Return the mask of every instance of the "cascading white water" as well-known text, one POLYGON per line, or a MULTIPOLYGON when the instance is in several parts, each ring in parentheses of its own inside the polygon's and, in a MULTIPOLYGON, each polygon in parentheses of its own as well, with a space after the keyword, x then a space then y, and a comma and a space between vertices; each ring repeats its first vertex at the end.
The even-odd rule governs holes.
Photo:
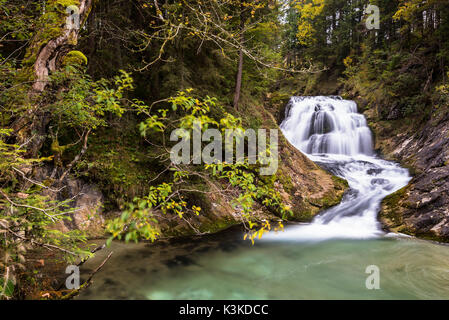
POLYGON ((299 149, 307 154, 341 154, 351 156, 361 154, 372 155, 372 136, 367 124, 366 120, 363 115, 357 113, 357 106, 355 102, 346 100, 336 97, 293 97, 287 109, 287 116, 281 127, 288 140, 299 149))
POLYGON ((357 107, 356 102, 345 100, 339 97, 292 97, 286 112, 286 118, 281 125, 281 129, 288 140, 311 159, 333 173, 347 180, 351 189, 344 197, 341 203, 321 214, 310 224, 289 229, 283 233, 267 235, 266 240, 304 240, 308 241, 338 238, 363 239, 379 237, 383 235, 377 220, 377 215, 383 198, 405 186, 409 182, 410 178, 407 170, 400 167, 395 163, 383 160, 374 155, 371 132, 363 115, 357 113, 357 107))

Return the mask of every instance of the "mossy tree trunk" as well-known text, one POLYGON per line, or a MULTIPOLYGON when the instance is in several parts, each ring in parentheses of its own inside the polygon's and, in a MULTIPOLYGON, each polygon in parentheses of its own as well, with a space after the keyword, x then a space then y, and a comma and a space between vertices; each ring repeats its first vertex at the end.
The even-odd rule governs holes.
POLYGON ((29 156, 36 156, 45 141, 46 133, 46 128, 52 116, 43 108, 41 104, 36 102, 38 97, 42 95, 49 83, 49 75, 59 69, 66 54, 77 45, 80 30, 87 18, 92 8, 94 0, 49 0, 46 4, 46 13, 42 15, 39 26, 28 48, 23 64, 23 68, 20 76, 22 81, 26 80, 31 83, 28 93, 26 104, 28 108, 27 112, 15 121, 13 128, 15 132, 19 143, 27 143, 27 148, 29 156), (75 6, 80 10, 78 11, 80 24, 79 28, 74 27, 68 28, 67 20, 71 14, 69 7, 75 6))

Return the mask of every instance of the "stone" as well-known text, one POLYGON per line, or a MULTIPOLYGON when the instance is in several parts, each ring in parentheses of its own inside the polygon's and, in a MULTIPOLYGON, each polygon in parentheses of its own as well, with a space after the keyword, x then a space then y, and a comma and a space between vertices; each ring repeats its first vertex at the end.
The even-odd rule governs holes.
MULTIPOLYGON (((63 183, 61 192, 56 193, 46 189, 41 192, 52 200, 57 200, 61 201, 70 200, 68 204, 69 208, 63 210, 66 211, 74 211, 66 215, 71 218, 59 221, 56 225, 56 229, 65 232, 73 230, 78 230, 85 231, 91 237, 104 236, 104 224, 105 220, 103 214, 104 196, 98 187, 93 184, 87 183, 80 179, 70 178, 66 178, 63 183)), ((35 173, 34 178, 39 181, 45 180, 50 174, 52 170, 50 167, 43 167, 37 169, 35 173)))
POLYGON ((411 168, 411 172, 414 176, 408 187, 406 192, 396 192, 397 199, 392 206, 391 199, 384 201, 380 215, 384 227, 425 238, 442 241, 449 242, 449 170, 448 162, 449 156, 449 114, 440 114, 438 119, 431 118, 419 128, 414 128, 408 131, 401 127, 395 128, 398 133, 386 130, 383 126, 377 126, 373 128, 376 132, 377 139, 376 144, 387 157, 398 161, 411 168))

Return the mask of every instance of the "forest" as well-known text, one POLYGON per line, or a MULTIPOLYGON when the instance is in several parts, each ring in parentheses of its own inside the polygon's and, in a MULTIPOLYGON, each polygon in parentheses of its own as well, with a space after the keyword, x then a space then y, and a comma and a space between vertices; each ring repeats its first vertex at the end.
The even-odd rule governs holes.
MULTIPOLYGON (((432 260, 430 284, 445 276, 435 271, 449 262, 449 251, 438 243, 449 243, 449 6, 446 0, 17 0, 0 0, 0 300, 23 299, 123 299, 136 298, 161 299, 236 299, 283 298, 286 293, 263 287, 257 292, 236 289, 240 277, 217 279, 230 287, 201 295, 199 276, 190 283, 167 284, 177 271, 189 280, 190 260, 204 261, 200 249, 232 255, 215 257, 213 270, 242 255, 237 264, 265 249, 266 268, 271 269, 269 240, 273 234, 324 237, 332 242, 319 242, 308 258, 314 260, 323 247, 341 255, 352 250, 345 249, 339 239, 352 239, 360 252, 368 252, 367 245, 379 246, 381 271, 384 258, 398 249, 420 269, 432 260), (264 174, 265 161, 252 159, 249 149, 240 159, 203 163, 194 159, 181 163, 173 162, 174 132, 181 130, 189 135, 200 128, 199 148, 207 146, 205 133, 213 129, 224 143, 228 132, 270 132, 268 145, 258 147, 276 163, 276 173, 264 174), (148 247, 151 263, 166 278, 166 282, 148 282, 156 289, 136 296, 101 293, 108 281, 101 273, 130 255, 129 265, 140 271, 139 256, 148 247), (66 286, 66 265, 88 268, 74 287, 66 286), (405 235, 427 241, 405 245, 405 239, 385 244, 380 233, 405 235), (174 294, 183 286, 198 288, 185 297, 174 294), (222 233, 238 233, 238 246, 222 233), (275 154, 273 129, 280 131, 275 154), (167 250, 170 257, 154 258, 167 250), (195 251, 187 244, 197 244, 195 251)), ((418 292, 399 292, 392 277, 389 295, 401 298, 449 298, 446 284, 418 292)), ((351 298, 344 290, 333 297, 324 285, 318 298, 351 298)), ((403 274, 408 280, 427 281, 416 274, 403 274)), ((149 274, 118 281, 137 283, 149 274)), ((358 256, 364 286, 366 265, 358 256)), ((244 135, 242 150, 252 142, 244 135)), ((290 250, 310 250, 304 244, 290 250)), ((231 153, 239 147, 231 139, 231 153)), ((261 278, 273 279, 273 270, 261 278)), ((281 256, 278 263, 291 264, 281 256)))

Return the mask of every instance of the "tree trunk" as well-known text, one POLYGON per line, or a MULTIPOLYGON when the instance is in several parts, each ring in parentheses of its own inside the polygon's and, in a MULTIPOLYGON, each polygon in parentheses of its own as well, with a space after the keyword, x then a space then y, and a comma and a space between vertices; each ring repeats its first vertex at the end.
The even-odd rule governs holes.
POLYGON ((236 83, 234 97, 233 105, 236 110, 238 109, 239 102, 240 98, 242 82, 243 66, 243 61, 244 55, 243 51, 244 41, 244 29, 245 25, 244 14, 244 8, 242 5, 241 9, 240 18, 240 33, 241 31, 240 40, 239 57, 237 74, 236 79, 236 83))
MULTIPOLYGON (((74 28, 70 29, 66 28, 66 21, 68 14, 60 14, 60 20, 62 27, 60 35, 50 40, 42 39, 43 35, 48 34, 45 30, 39 30, 32 39, 28 52, 30 57, 35 57, 35 61, 32 67, 33 81, 31 88, 28 94, 31 106, 25 115, 15 121, 12 126, 16 135, 19 144, 27 143, 28 156, 35 157, 46 139, 46 128, 52 116, 47 112, 42 110, 39 104, 35 103, 37 97, 42 94, 49 82, 49 75, 60 67, 61 62, 66 53, 77 44, 80 30, 74 28), (45 45, 40 46, 41 43, 45 43, 45 45)), ((81 26, 86 21, 92 7, 93 0, 79 0, 79 14, 81 26)), ((55 28, 51 24, 48 28, 55 28)))
MULTIPOLYGON (((79 29, 69 29, 65 28, 60 36, 47 42, 47 44, 42 48, 38 54, 34 67, 35 80, 32 89, 35 93, 42 93, 48 83, 48 78, 49 74, 57 69, 58 63, 67 52, 67 48, 73 47, 77 42, 79 35, 79 29)), ((80 22, 86 21, 87 18, 92 6, 92 0, 80 0, 79 12, 80 18, 80 22)), ((38 43, 42 41, 42 39, 33 39, 33 42, 38 43)), ((66 15, 63 19, 64 21, 67 17, 66 15)))

